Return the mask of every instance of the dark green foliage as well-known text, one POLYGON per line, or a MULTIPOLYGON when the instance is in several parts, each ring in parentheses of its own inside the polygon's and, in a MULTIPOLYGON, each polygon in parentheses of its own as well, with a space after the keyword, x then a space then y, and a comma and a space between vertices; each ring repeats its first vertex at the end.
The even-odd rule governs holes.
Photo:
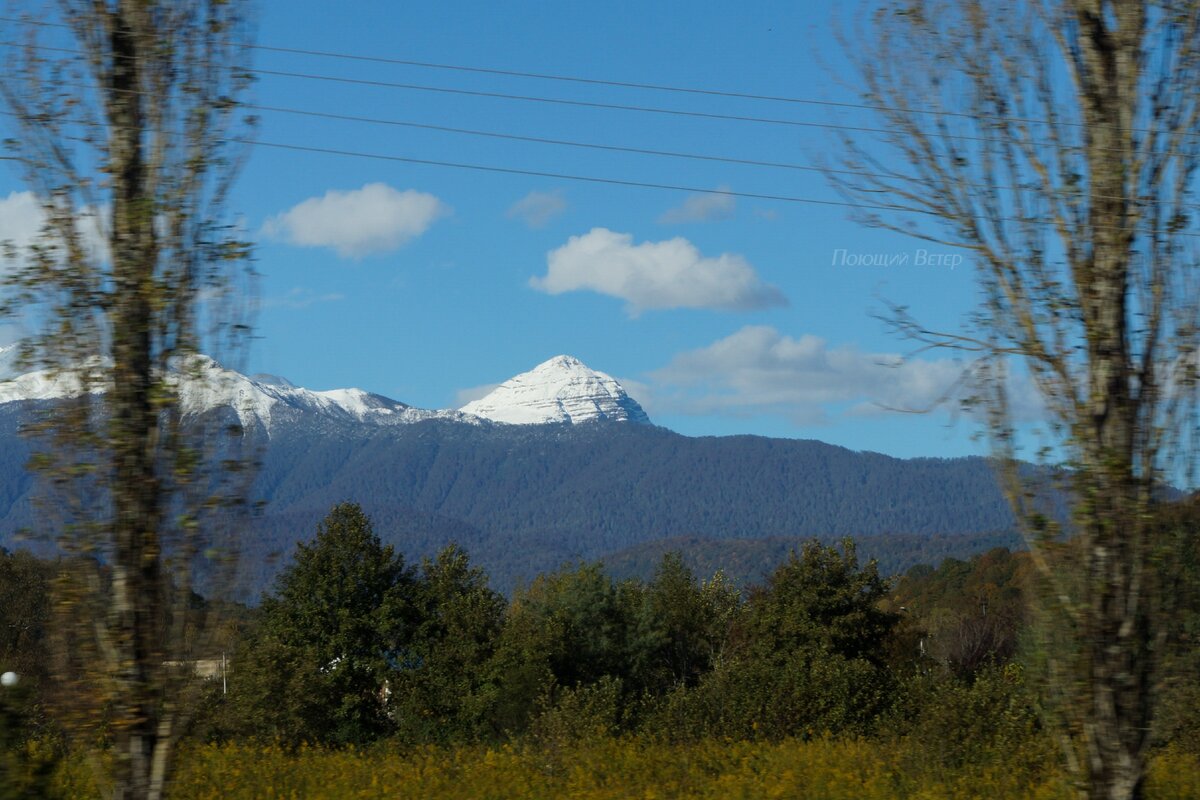
POLYGON ((1013 553, 1001 547, 963 561, 948 557, 936 569, 925 566, 912 569, 902 577, 884 605, 890 610, 903 612, 907 625, 919 632, 919 647, 927 658, 967 677, 988 664, 1007 662, 1016 655, 1020 632, 1026 623, 1032 564, 1027 553, 1013 553))
POLYGON ((544 750, 551 751, 558 747, 579 741, 594 740, 601 737, 619 735, 627 725, 629 711, 626 688, 620 678, 606 675, 589 684, 580 684, 573 687, 550 687, 535 705, 536 713, 531 721, 529 729, 530 738, 544 750))
POLYGON ((31 747, 31 738, 48 736, 39 695, 47 669, 47 630, 51 615, 50 590, 55 566, 23 552, 10 553, 0 548, 0 673, 12 671, 19 676, 16 686, 0 687, 0 800, 47 797, 50 778, 59 751, 43 740, 38 747, 31 747))
POLYGON ((965 679, 942 673, 919 673, 908 675, 896 690, 894 709, 886 723, 886 734, 907 738, 920 746, 907 748, 908 758, 920 761, 919 767, 925 772, 951 772, 966 765, 980 765, 1006 758, 1022 763, 1047 763, 1055 757, 1052 743, 1044 733, 1036 697, 1026 680, 1024 670, 1016 664, 983 666, 972 678, 965 679))
MULTIPOLYGON (((51 797, 52 773, 61 754, 59 748, 46 741, 33 741, 34 732, 35 694, 31 680, 24 679, 15 686, 0 686, 0 800, 33 800, 51 797)), ((10 668, 0 660, 0 673, 10 668)), ((6 588, 1 582, 0 588, 6 588)))
POLYGON ((0 800, 44 797, 53 765, 54 750, 46 746, 33 753, 27 747, 30 737, 46 734, 38 691, 44 680, 47 667, 47 630, 51 615, 50 590, 54 572, 54 564, 37 559, 25 552, 10 553, 0 549, 0 673, 11 671, 19 676, 18 684, 11 687, 0 686, 0 800))
POLYGON ((1164 606, 1168 616, 1167 635, 1162 652, 1162 679, 1154 723, 1155 744, 1171 742, 1185 752, 1200 754, 1200 535, 1200 493, 1184 501, 1164 508, 1161 529, 1161 539, 1157 560, 1163 579, 1164 606))
MULTIPOLYGON (((668 739, 715 737, 762 739, 839 735, 898 737, 921 745, 902 749, 926 771, 953 771, 1021 750, 1033 764, 1049 763, 1034 694, 1021 669, 998 650, 966 667, 947 644, 969 621, 992 617, 1019 630, 1027 556, 1002 550, 909 571, 893 590, 873 562, 861 563, 853 541, 835 547, 808 541, 744 599, 721 575, 699 582, 680 552, 664 555, 650 580, 615 581, 599 563, 581 564, 538 577, 506 604, 460 547, 450 546, 413 572, 372 534, 370 524, 357 506, 339 506, 331 513, 314 544, 304 546, 263 607, 261 628, 236 663, 230 732, 299 741, 360 744, 389 734, 404 745, 504 740, 524 737, 551 751, 568 742, 632 732, 668 739), (363 671, 338 672, 341 663, 367 665, 363 671)), ((1172 739, 1185 735, 1196 716, 1181 683, 1172 739)), ((1181 601, 1180 645, 1195 625, 1181 601)))
POLYGON ((734 627, 729 651, 694 689, 677 689, 662 709, 658 726, 684 736, 712 734, 736 737, 777 737, 835 732, 865 733, 888 706, 892 693, 892 677, 884 662, 885 643, 898 622, 897 617, 877 607, 889 588, 872 562, 860 567, 852 541, 846 541, 841 551, 812 541, 773 574, 765 587, 754 592, 734 627))
POLYGON ((739 609, 739 597, 732 585, 719 573, 711 581, 701 584, 684 562, 681 553, 675 552, 664 555, 652 580, 641 590, 631 648, 633 681, 638 690, 656 696, 679 686, 694 686, 713 666, 727 641, 729 628, 739 609))
POLYGON ((525 730, 537 702, 553 704, 554 691, 595 683, 604 677, 626 679, 630 670, 630 636, 637 607, 636 596, 618 587, 603 571, 599 564, 590 564, 537 578, 528 588, 518 591, 510 606, 506 622, 489 669, 493 728, 497 731, 515 732, 525 730))
POLYGON ((747 654, 722 662, 693 689, 680 689, 671 695, 653 720, 656 731, 671 738, 701 738, 707 736, 778 739, 789 736, 807 737, 829 733, 865 734, 871 731, 876 719, 889 708, 894 688, 890 673, 869 661, 825 653, 809 646, 768 656, 747 654))
POLYGON ((897 622, 896 616, 879 608, 879 603, 887 594, 889 586, 880 576, 874 561, 860 567, 854 542, 846 539, 841 550, 814 542, 806 544, 801 553, 794 553, 770 578, 765 588, 755 591, 750 598, 746 625, 753 652, 760 657, 785 657, 799 649, 811 648, 851 659, 861 658, 876 661, 886 638, 897 622))
POLYGON ((385 705, 385 687, 391 671, 413 659, 414 614, 414 577, 391 547, 382 545, 359 506, 342 503, 329 512, 312 545, 299 544, 294 562, 278 579, 274 595, 263 599, 261 629, 238 664, 233 685, 233 702, 242 708, 241 717, 249 732, 287 742, 305 741, 338 744, 364 743, 389 732, 393 726, 385 705))
MULTIPOLYGON (((618 580, 632 578, 650 581, 664 554, 681 552, 686 565, 699 575, 711 575, 720 570, 736 587, 744 588, 763 583, 793 552, 814 536, 776 536, 741 539, 729 539, 712 536, 680 536, 645 541, 602 556, 606 567, 618 580)), ((860 557, 876 561, 881 574, 889 576, 905 574, 910 569, 939 563, 948 558, 966 559, 999 547, 1022 550, 1023 542, 1017 531, 987 533, 919 534, 900 533, 853 537, 860 557)), ((815 538, 827 544, 838 544, 845 536, 817 534, 815 538)))
POLYGON ((445 743, 477 739, 483 731, 484 700, 481 696, 485 666, 492 655, 504 622, 505 600, 488 587, 485 572, 470 565, 466 551, 453 545, 444 549, 434 560, 425 559, 415 591, 416 625, 405 663, 392 673, 389 710, 403 741, 445 743))

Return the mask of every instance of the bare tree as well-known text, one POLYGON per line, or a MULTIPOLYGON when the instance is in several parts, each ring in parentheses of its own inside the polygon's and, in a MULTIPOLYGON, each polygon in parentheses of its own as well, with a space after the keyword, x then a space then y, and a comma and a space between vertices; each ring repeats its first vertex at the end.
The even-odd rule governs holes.
POLYGON ((844 32, 843 42, 858 68, 867 103, 885 123, 880 135, 844 137, 841 165, 854 174, 831 171, 830 178, 850 200, 877 209, 886 197, 896 211, 864 210, 863 221, 946 247, 964 248, 976 265, 984 299, 969 331, 951 335, 926 330, 902 308, 894 317, 901 330, 926 345, 974 351, 995 452, 1012 468, 1022 428, 1012 415, 1007 364, 1016 359, 1045 404, 1045 435, 1069 470, 1074 513, 1070 546, 1051 545, 1055 529, 1030 501, 1030 489, 1014 467, 1003 473, 1046 585, 1058 637, 1073 645, 1058 655, 1056 688, 1068 719, 1067 753, 1087 797, 1112 799, 1140 797, 1152 709, 1157 636, 1155 511, 1165 482, 1191 479, 1196 449, 1197 326, 1200 321, 1200 282, 1195 258, 1194 175, 1200 153, 1200 2, 1128 0, 882 0, 844 32))
POLYGON ((246 339, 246 326, 228 316, 248 268, 247 253, 225 216, 226 198, 243 149, 237 98, 245 86, 246 4, 232 0, 60 0, 1 22, 8 57, 0 88, 15 126, 9 146, 46 220, 40 237, 27 253, 13 253, 7 310, 35 332, 23 341, 24 362, 69 385, 72 395, 34 426, 43 435, 37 462, 62 502, 59 542, 73 567, 60 582, 60 597, 76 625, 69 654, 91 654, 95 660, 65 659, 58 677, 82 682, 90 704, 112 737, 114 798, 162 797, 176 742, 186 718, 191 659, 199 630, 212 628, 196 615, 192 594, 196 569, 210 570, 229 550, 218 551, 205 515, 231 498, 232 453, 185 418, 180 389, 206 366, 197 353, 236 349, 246 339))

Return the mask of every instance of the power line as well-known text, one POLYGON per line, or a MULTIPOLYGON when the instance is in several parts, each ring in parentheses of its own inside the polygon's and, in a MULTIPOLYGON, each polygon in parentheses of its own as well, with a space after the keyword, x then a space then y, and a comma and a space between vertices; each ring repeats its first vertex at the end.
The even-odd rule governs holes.
MULTIPOLYGON (((706 88, 592 78, 559 74, 451 64, 355 54, 313 49, 255 44, 246 44, 248 49, 362 62, 415 67, 421 68, 594 85, 717 97, 845 109, 884 112, 892 110, 889 106, 755 93, 706 88)), ((1040 124, 1046 121, 1030 118, 974 115, 962 112, 918 108, 908 110, 914 113, 942 116, 987 119, 1034 124, 1040 124)), ((1083 123, 1068 123, 1081 126, 1083 123)))
MULTIPOLYGON (((814 172, 893 180, 899 179, 894 175, 865 171, 819 167, 783 162, 777 162, 602 144, 452 127, 428 123, 376 118, 301 109, 245 103, 244 108, 272 113, 280 113, 360 123, 403 127, 525 142, 655 156, 814 172)), ((1126 199, 1109 196, 1091 196, 1080 190, 1059 193, 1064 197, 1088 197, 1092 199, 1126 199)), ((1021 187, 998 186, 965 181, 967 187, 1016 191, 1021 187)), ((1179 207, 1200 208, 1200 203, 1178 203, 1179 207)), ((1145 205, 1164 205, 1163 201, 1142 200, 1145 205)), ((713 191, 719 194, 730 194, 719 190, 685 189, 698 192, 713 191)), ((595 182, 621 182, 596 177, 595 182)), ((765 199, 779 199, 779 196, 767 195, 765 199)), ((0 112, 8 116, 18 116, 12 112, 0 112)), ((516 171, 496 167, 494 171, 516 171)), ((148 94, 140 90, 132 90, 139 94, 148 94)), ((83 124, 79 120, 63 120, 83 124)), ((655 187, 660 188, 672 188, 667 185, 655 187)), ((429 161, 432 165, 444 162, 429 161)), ((556 173, 545 173, 552 178, 556 173)), ((590 178, 577 178, 581 180, 594 180, 590 178)), ((540 175, 544 173, 528 172, 540 175)))
MULTIPOLYGON (((352 78, 279 70, 252 68, 245 70, 254 74, 385 88, 550 104, 606 110, 615 110, 718 120, 810 128, 829 129, 861 132, 890 133, 884 129, 809 121, 663 108, 655 106, 643 106, 507 93, 358 78, 352 78)), ((985 138, 956 136, 955 138, 983 141, 1001 141, 985 138)))
MULTIPOLYGON (((540 137, 462 128, 402 120, 386 119, 247 103, 245 108, 273 113, 280 113, 360 123, 402 127, 508 140, 656 156, 709 161, 742 165, 806 171, 827 172, 823 168, 800 164, 691 153, 540 137)), ((843 171, 849 174, 863 174, 851 171, 843 171)))
MULTIPOLYGON (((272 113, 280 113, 341 121, 388 126, 394 126, 506 140, 663 157, 705 161, 750 166, 894 180, 898 179, 898 175, 858 170, 839 169, 784 162, 778 162, 614 145, 521 135, 492 131, 487 131, 400 120, 388 119, 247 103, 244 108, 272 113)), ((1081 190, 1057 193, 1064 197, 1085 197, 1102 200, 1122 200, 1126 198, 1103 195, 1093 196, 1081 190)), ((963 182, 965 186, 1006 191, 1019 191, 1022 187, 963 182)), ((1200 203, 1178 203, 1181 207, 1200 208, 1200 203)), ((1162 205, 1160 201, 1148 200, 1143 202, 1150 205, 1162 205)))
MULTIPOLYGON (((604 144, 486 131, 402 120, 388 119, 293 108, 246 103, 244 108, 272 113, 280 113, 325 119, 444 132, 481 137, 578 148, 741 165, 894 180, 897 176, 884 173, 811 166, 785 162, 779 162, 604 144)), ((965 181, 965 186, 1016 192, 1020 187, 1000 186, 965 181)), ((1065 197, 1093 197, 1080 190, 1059 193, 1065 197)), ((1179 206, 1200 208, 1200 203, 1180 203, 1179 206)), ((1092 199, 1125 199, 1111 196, 1096 196, 1092 199)), ((1162 205, 1159 201, 1145 201, 1148 205, 1162 205)))
MULTIPOLYGON (((246 67, 243 71, 250 74, 374 87, 541 103, 606 110, 615 110, 739 122, 884 134, 890 133, 886 129, 821 122, 684 110, 658 107, 556 98, 400 82, 326 75, 314 73, 246 67)), ((33 49, 79 55, 79 51, 67 48, 33 45, 33 49)), ((999 139, 955 135, 951 138, 978 141, 1003 141, 999 139)), ((12 42, 0 42, 0 46, 17 47, 30 46, 12 42)), ((145 90, 129 90, 144 93, 145 90)))
MULTIPOLYGON (((598 184, 673 191, 843 208, 866 211, 881 211, 905 213, 940 218, 936 213, 904 206, 869 204, 811 198, 789 195, 768 194, 661 183, 518 168, 419 158, 386 154, 367 153, 359 151, 230 137, 224 142, 291 151, 322 154, 493 173, 529 176, 598 184)), ((1026 219, 1011 217, 998 217, 998 221, 1026 223, 1026 219)), ((1180 237, 1200 238, 1200 233, 1179 232, 1180 237)), ((1094 226, 1114 230, 1118 226, 1094 226)), ((8 156, 6 160, 23 160, 8 156)), ((12 116, 14 112, 0 112, 12 116)))
MULTIPOLYGON (((847 208, 858 210, 909 213, 941 219, 941 215, 928 211, 896 205, 877 205, 792 196, 678 185, 516 168, 427 159, 386 154, 376 154, 350 150, 237 138, 233 138, 226 141, 292 151, 316 153, 349 157, 505 174, 511 174, 601 184, 705 194, 793 203, 847 208)), ((997 217, 996 221, 1026 223, 1031 220, 1017 217, 997 217)), ((1111 230, 1125 230, 1116 225, 1099 225, 1092 228, 1111 230)), ((1200 238, 1200 233, 1178 232, 1181 237, 1200 238)))
MULTIPOLYGON (((670 109, 652 106, 596 102, 398 82, 324 75, 314 73, 244 67, 242 71, 252 74, 398 89, 583 107, 605 110, 618 110, 720 120, 891 135, 896 132, 882 128, 835 123, 670 109)), ((581 83, 674 91, 701 95, 735 97, 883 112, 893 110, 886 106, 834 101, 822 101, 650 84, 641 84, 516 71, 419 62, 280 47, 247 44, 240 46, 268 51, 304 53, 321 56, 340 57, 350 60, 435 67, 461 71, 553 79, 581 83)), ((907 112, 944 118, 1000 121, 1024 124, 1050 124, 1049 120, 950 111, 942 109, 908 108, 907 112)), ((978 142, 1007 143, 1005 138, 939 133, 938 138, 978 142)), ((21 47, 67 54, 82 55, 79 50, 1 41, 0 46, 21 47)), ((28 21, 28 24, 50 27, 69 27, 64 24, 28 21)), ((1059 121, 1068 127, 1087 128, 1086 123, 1059 121)), ((1050 146, 1056 143, 1047 141, 1033 141, 1036 146, 1050 146)), ((24 22, 12 18, 0 17, 0 21, 24 22)), ((1108 152, 1121 152, 1120 148, 1103 148, 1108 152)), ((1130 129, 1134 132, 1147 133, 1148 129, 1130 129)))
MULTIPOLYGON (((665 115, 850 132, 880 134, 886 136, 896 135, 895 131, 883 128, 806 120, 797 120, 672 109, 657 107, 587 101, 466 89, 399 82, 325 75, 292 71, 255 68, 244 68, 245 73, 373 87, 542 103, 606 110, 617 110, 665 115)), ((986 143, 1007 144, 1010 140, 999 137, 977 136, 939 132, 935 138, 986 143)), ((74 54, 79 51, 63 48, 32 46, 36 49, 74 54)), ((1054 142, 1034 141, 1029 143, 1036 146, 1054 146, 1054 142)), ((945 114, 976 119, 988 118, 967 114, 945 114)), ((1123 152, 1119 147, 1102 148, 1106 152, 1123 152)), ((22 46, 11 42, 0 42, 0 46, 22 46)), ((145 90, 125 90, 146 95, 145 90)))
MULTIPOLYGON (((825 100, 707 88, 593 78, 552 73, 534 72, 365 55, 324 50, 251 43, 242 43, 248 49, 269 52, 311 56, 342 60, 511 77, 686 94, 833 108, 886 112, 894 109, 885 105, 825 100)), ((911 113, 936 116, 1003 121, 1026 124, 1047 124, 1048 120, 998 115, 983 115, 920 107, 906 109, 911 113)), ((0 16, 0 21, 27 24, 44 27, 70 28, 65 24, 0 16)), ((1070 127, 1087 127, 1083 122, 1064 122, 1070 127)))
POLYGON ((695 187, 536 170, 426 159, 386 154, 377 154, 341 149, 234 138, 228 141, 271 148, 442 167, 497 173, 519 175, 613 185, 708 194, 774 201, 886 211, 912 211, 899 206, 873 205, 792 196, 695 187))
MULTIPOLYGON (((640 148, 511 134, 422 123, 247 103, 244 107, 264 111, 364 123, 406 127, 509 140, 657 156, 877 178, 896 179, 894 175, 808 166, 788 163, 640 148)), ((894 133, 885 129, 798 120, 790 120, 594 102, 442 87, 276 70, 248 69, 251 73, 293 78, 558 104, 613 110, 622 110, 727 120, 885 134, 894 133)), ((535 78, 558 79, 575 82, 780 101, 807 102, 800 99, 647 84, 638 84, 532 73, 420 62, 261 45, 245 45, 250 48, 371 62, 403 64, 535 78)), ((407 159, 412 162, 608 183, 643 185, 638 182, 564 175, 534 171, 407 159)), ((0 41, 0 46, 30 46, 36 49, 80 55, 78 50, 0 41)), ((648 187, 735 195, 739 193, 645 183, 648 187)), ((941 134, 947 138, 984 142, 1006 142, 1000 138, 941 134)), ((0 21, 20 22, 51 27, 70 27, 63 24, 0 17, 0 21)), ((827 103, 812 100, 812 104, 825 104, 876 110, 880 107, 849 103, 827 103)), ((968 186, 1016 191, 1017 187, 1000 187, 968 182, 968 186)), ((976 115, 938 111, 944 116, 989 119, 976 115)), ((760 195, 764 199, 790 199, 780 195, 760 195)), ((316 147, 317 152, 353 153, 316 147)), ((861 208, 900 209, 893 207, 863 205, 861 208)), ((406 160, 402 158, 356 154, 360 156, 406 160)), ((1084 196, 1084 191, 1075 191, 1063 196, 1084 196)), ((1015 122, 1038 122, 1017 118, 1007 118, 1015 122)), ((1143 202, 1154 206, 1163 204, 1149 199, 1143 202)), ((1180 203, 1184 207, 1200 207, 1196 204, 1180 203)), ((143 95, 146 90, 130 90, 143 95)), ((294 149, 299 146, 276 145, 294 149)))

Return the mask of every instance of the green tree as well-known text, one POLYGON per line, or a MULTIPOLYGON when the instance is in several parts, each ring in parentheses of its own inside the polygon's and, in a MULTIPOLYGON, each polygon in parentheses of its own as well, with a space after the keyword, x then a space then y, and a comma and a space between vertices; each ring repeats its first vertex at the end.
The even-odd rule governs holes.
POLYGON ((410 741, 443 743, 476 739, 482 734, 484 668, 493 654, 504 622, 505 600, 489 588, 485 572, 470 565, 467 553, 455 544, 444 548, 435 559, 424 559, 415 588, 415 626, 405 662, 391 676, 390 710, 402 738, 410 741))
POLYGON ((752 650, 765 657, 784 656, 800 648, 813 648, 847 658, 880 662, 884 644, 898 620, 897 616, 879 608, 890 588, 888 582, 880 576, 875 561, 860 566, 854 541, 847 538, 840 549, 813 541, 804 545, 800 553, 793 551, 787 562, 776 569, 763 588, 753 593, 748 604, 746 627, 752 650))
POLYGON ((53 773, 59 752, 48 747, 33 748, 29 747, 32 727, 30 718, 31 700, 29 687, 18 684, 17 686, 0 686, 0 800, 35 800, 54 796, 51 790, 53 773))
POLYGON ((630 644, 634 686, 655 696, 679 686, 694 686, 713 666, 722 651, 740 604, 738 592, 719 572, 708 582, 700 583, 677 551, 664 555, 651 581, 640 594, 640 603, 630 644))
POLYGON ((10 553, 0 548, 0 671, 15 671, 27 681, 44 677, 48 665, 47 638, 51 615, 50 591, 54 575, 54 564, 37 559, 27 552, 10 553))
POLYGON ((536 578, 530 586, 514 594, 495 653, 488 666, 489 682, 486 690, 494 732, 523 732, 537 708, 553 705, 556 691, 591 685, 605 677, 622 681, 628 680, 630 663, 629 640, 636 604, 606 575, 600 564, 587 564, 536 578))
POLYGON ((852 540, 845 541, 842 550, 812 542, 790 556, 750 598, 734 626, 729 647, 710 673, 703 676, 695 688, 677 690, 667 701, 656 727, 683 736, 717 735, 749 738, 815 734, 828 731, 866 733, 892 698, 893 679, 885 663, 886 644, 899 618, 878 608, 889 587, 879 575, 874 561, 860 566, 852 540))
POLYGON ((389 733, 393 727, 386 700, 392 672, 411 663, 415 616, 414 577, 401 556, 382 544, 360 507, 347 503, 334 507, 318 528, 316 539, 310 544, 299 544, 292 564, 280 574, 273 594, 263 599, 261 626, 246 652, 235 661, 232 694, 234 715, 243 731, 290 743, 306 741, 334 744, 362 744, 389 733))

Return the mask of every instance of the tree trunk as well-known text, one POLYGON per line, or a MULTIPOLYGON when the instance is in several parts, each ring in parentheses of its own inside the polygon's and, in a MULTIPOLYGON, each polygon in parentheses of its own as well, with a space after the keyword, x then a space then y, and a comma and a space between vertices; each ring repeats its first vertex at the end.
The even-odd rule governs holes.
POLYGON ((1086 568, 1083 603, 1086 616, 1082 645, 1089 697, 1084 719, 1084 735, 1088 765, 1088 796, 1094 800, 1131 800, 1141 796, 1144 773, 1144 751, 1150 708, 1146 619, 1139 597, 1146 565, 1143 556, 1146 532, 1135 458, 1136 407, 1129 342, 1127 299, 1133 258, 1133 205, 1136 144, 1133 130, 1146 11, 1142 2, 1108 3, 1092 0, 1077 4, 1076 15, 1081 34, 1081 83, 1086 153, 1091 177, 1089 205, 1093 247, 1079 266, 1076 278, 1087 337, 1088 365, 1088 417, 1082 421, 1085 458, 1080 525, 1086 568))
POLYGON ((151 773, 159 736, 158 709, 151 689, 156 671, 162 670, 160 580, 158 527, 161 513, 155 463, 158 428, 157 411, 153 403, 152 338, 154 279, 157 259, 153 200, 147 189, 143 135, 145 125, 140 68, 147 27, 137 0, 121 0, 112 18, 111 33, 113 63, 107 95, 113 192, 111 247, 114 285, 113 303, 108 312, 113 348, 113 383, 110 406, 114 463, 113 488, 114 519, 113 590, 109 624, 115 644, 118 707, 115 711, 115 796, 121 800, 151 798, 151 773))

